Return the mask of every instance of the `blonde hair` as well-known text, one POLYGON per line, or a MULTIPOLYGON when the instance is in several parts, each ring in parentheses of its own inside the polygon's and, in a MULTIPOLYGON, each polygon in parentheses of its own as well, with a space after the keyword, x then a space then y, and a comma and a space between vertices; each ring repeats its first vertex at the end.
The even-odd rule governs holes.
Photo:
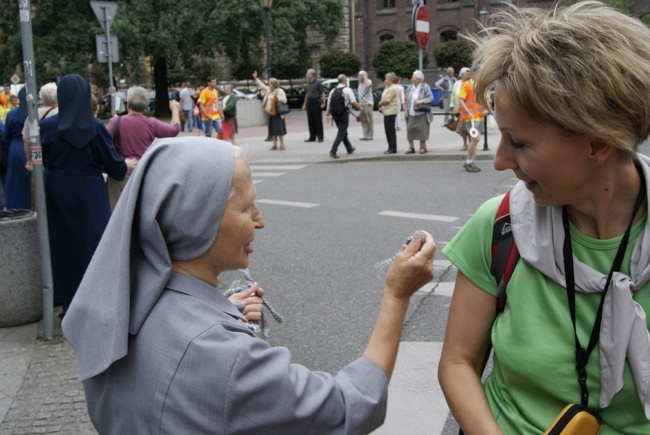
POLYGON ((550 10, 509 6, 491 16, 491 26, 468 38, 477 44, 474 54, 475 84, 479 102, 486 107, 485 93, 495 83, 507 92, 517 106, 529 115, 543 122, 550 122, 570 132, 589 134, 610 143, 630 155, 650 133, 650 29, 640 22, 596 1, 586 1, 567 7, 560 7, 550 10))

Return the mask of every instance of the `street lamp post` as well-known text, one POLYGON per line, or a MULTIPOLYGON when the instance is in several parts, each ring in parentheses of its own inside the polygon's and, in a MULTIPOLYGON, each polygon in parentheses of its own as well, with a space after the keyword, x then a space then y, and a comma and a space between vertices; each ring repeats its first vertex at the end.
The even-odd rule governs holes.
POLYGON ((478 19, 482 26, 486 26, 488 19, 489 14, 488 10, 484 7, 482 7, 482 8, 478 13, 478 19))
POLYGON ((269 11, 272 5, 273 0, 260 0, 260 4, 264 10, 265 16, 265 28, 266 40, 267 62, 267 80, 271 78, 271 49, 270 44, 269 21, 269 11))
MULTIPOLYGON (((478 12, 478 19, 483 28, 486 26, 488 22, 489 12, 485 7, 481 7, 483 8, 478 12)), ((489 150, 488 143, 488 133, 487 118, 489 115, 484 116, 484 143, 483 150, 485 151, 489 150)))

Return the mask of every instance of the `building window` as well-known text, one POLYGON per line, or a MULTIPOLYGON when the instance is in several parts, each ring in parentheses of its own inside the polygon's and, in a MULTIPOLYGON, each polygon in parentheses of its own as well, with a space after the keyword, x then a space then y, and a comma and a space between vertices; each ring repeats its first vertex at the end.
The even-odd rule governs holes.
POLYGON ((378 0, 378 4, 377 8, 378 10, 391 9, 395 9, 395 6, 396 0, 378 0))
POLYGON ((380 35, 379 40, 380 44, 387 41, 395 39, 394 38, 394 36, 390 34, 385 34, 381 36, 380 35))
POLYGON ((438 4, 443 4, 458 3, 459 0, 438 0, 438 4))
POLYGON ((444 42, 453 41, 457 40, 457 31, 452 30, 448 30, 440 33, 440 42, 444 42))

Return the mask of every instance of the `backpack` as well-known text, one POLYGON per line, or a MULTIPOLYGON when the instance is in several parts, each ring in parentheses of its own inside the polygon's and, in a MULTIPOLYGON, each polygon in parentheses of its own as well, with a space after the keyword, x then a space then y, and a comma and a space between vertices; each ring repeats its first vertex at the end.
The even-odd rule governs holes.
POLYGON ((345 100, 343 93, 343 88, 337 86, 332 92, 330 99, 330 112, 333 116, 337 116, 343 114, 347 110, 345 100))

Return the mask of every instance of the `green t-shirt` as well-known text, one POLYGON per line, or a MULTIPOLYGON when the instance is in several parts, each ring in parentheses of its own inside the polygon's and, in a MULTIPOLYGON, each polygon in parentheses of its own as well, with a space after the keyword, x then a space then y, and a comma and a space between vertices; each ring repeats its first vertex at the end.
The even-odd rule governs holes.
MULTIPOLYGON (((545 276, 520 259, 507 286, 507 305, 492 325, 491 338, 495 354, 493 370, 485 382, 484 388, 493 413, 499 425, 506 434, 541 434, 565 406, 571 403, 580 403, 580 393, 575 366, 574 333, 567 301, 566 289, 545 276)), ((442 252, 467 278, 484 291, 496 296, 496 283, 490 272, 492 231, 497 209, 503 197, 499 196, 485 202, 442 252)), ((613 398, 609 407, 600 410, 604 424, 600 434, 650 434, 650 421, 646 419, 635 386, 630 367, 626 364, 623 378, 624 386, 613 398)), ((608 274, 622 237, 604 240, 587 237, 571 226, 571 238, 574 255, 582 262, 604 274, 608 274)), ((576 325, 579 340, 583 347, 587 346, 602 293, 586 294, 576 291, 576 325)), ((589 406, 597 409, 600 393, 599 345, 596 347, 589 358, 587 366, 589 406)), ((629 274, 630 256, 638 237, 646 222, 645 216, 632 229, 621 272, 629 274)), ((646 284, 642 289, 634 293, 634 299, 650 314, 650 284, 646 284)))

